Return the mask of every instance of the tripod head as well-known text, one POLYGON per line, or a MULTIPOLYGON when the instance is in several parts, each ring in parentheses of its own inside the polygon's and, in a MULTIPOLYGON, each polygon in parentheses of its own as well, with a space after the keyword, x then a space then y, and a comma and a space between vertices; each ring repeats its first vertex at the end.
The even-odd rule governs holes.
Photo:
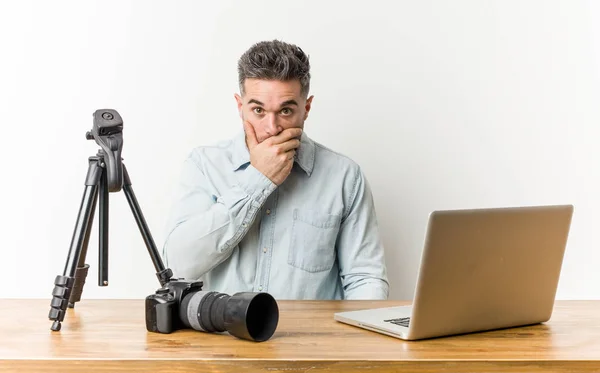
POLYGON ((106 165, 108 188, 109 192, 119 192, 123 186, 123 171, 121 155, 123 143, 123 138, 122 134, 123 126, 123 120, 117 111, 113 109, 98 109, 93 114, 93 126, 92 130, 86 133, 86 140, 94 140, 101 148, 99 155, 103 157, 106 165))

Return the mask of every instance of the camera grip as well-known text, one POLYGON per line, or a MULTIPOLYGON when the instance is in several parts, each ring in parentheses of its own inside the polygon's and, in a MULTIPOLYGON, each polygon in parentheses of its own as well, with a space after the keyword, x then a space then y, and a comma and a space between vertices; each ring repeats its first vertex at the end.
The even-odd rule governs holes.
POLYGON ((146 327, 148 331, 167 334, 173 332, 174 326, 173 314, 175 303, 173 299, 165 299, 172 297, 154 294, 146 298, 146 327))

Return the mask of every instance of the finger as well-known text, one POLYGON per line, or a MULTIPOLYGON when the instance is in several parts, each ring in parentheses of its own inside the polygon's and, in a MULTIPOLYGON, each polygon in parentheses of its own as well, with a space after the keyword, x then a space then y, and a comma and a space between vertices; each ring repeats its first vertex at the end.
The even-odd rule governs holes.
POLYGON ((252 148, 259 144, 256 135, 256 134, 252 125, 246 121, 243 122, 244 131, 246 135, 247 143, 249 148, 252 148))
POLYGON ((302 129, 300 128, 288 128, 279 134, 270 138, 273 144, 280 144, 285 142, 294 138, 300 138, 300 137, 302 133, 302 129))
POLYGON ((287 159, 289 160, 293 160, 295 156, 296 152, 295 150, 292 150, 287 152, 287 159))
POLYGON ((294 164, 293 160, 292 162, 290 162, 284 167, 285 173, 289 175, 290 174, 294 164))
POLYGON ((296 139, 292 139, 290 140, 285 142, 279 145, 281 150, 286 152, 299 147, 300 145, 300 140, 296 139))

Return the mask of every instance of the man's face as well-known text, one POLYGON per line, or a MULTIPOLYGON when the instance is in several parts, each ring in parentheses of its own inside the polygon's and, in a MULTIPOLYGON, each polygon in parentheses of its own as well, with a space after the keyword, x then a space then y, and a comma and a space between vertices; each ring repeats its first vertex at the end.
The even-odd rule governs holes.
POLYGON ((276 135, 286 129, 295 127, 304 128, 304 121, 307 119, 313 97, 306 98, 301 93, 301 85, 299 80, 285 81, 252 79, 246 79, 244 84, 245 92, 244 96, 235 95, 240 116, 242 120, 250 124, 254 129, 258 141, 261 142, 272 136, 276 135))

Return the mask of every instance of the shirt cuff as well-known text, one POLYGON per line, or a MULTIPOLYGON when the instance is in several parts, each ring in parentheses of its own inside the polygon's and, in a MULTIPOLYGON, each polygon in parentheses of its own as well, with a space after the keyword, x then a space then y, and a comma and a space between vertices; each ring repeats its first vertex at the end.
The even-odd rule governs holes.
POLYGON ((230 208, 244 199, 249 197, 252 201, 251 203, 256 207, 261 206, 271 193, 276 189, 277 185, 250 164, 245 170, 241 171, 238 184, 234 186, 230 193, 222 195, 219 199, 229 208, 230 208))
POLYGON ((258 202, 262 204, 267 197, 276 189, 277 185, 274 183, 251 164, 243 171, 243 173, 239 185, 245 192, 258 202))
POLYGON ((386 283, 379 281, 371 281, 373 280, 360 284, 362 285, 346 292, 345 299, 350 300, 387 300, 389 295, 388 291, 389 289, 386 283))

